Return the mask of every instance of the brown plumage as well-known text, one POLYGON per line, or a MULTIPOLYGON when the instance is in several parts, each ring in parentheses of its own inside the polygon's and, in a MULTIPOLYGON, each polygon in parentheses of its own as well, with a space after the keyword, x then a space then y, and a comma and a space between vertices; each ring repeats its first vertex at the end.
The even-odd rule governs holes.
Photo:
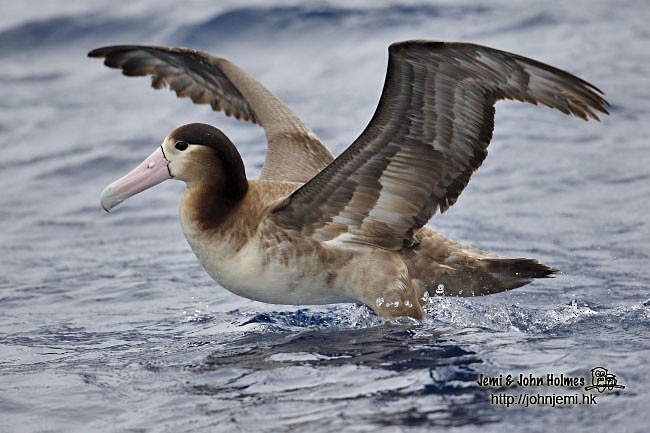
POLYGON ((105 66, 121 69, 126 76, 151 76, 152 87, 158 89, 166 86, 175 91, 178 97, 188 97, 197 104, 210 104, 215 111, 223 111, 228 116, 258 124, 264 128, 269 151, 260 178, 272 180, 285 180, 306 182, 333 160, 332 154, 309 128, 281 101, 263 86, 238 67, 227 60, 191 49, 127 45, 98 48, 87 54, 91 57, 105 58, 105 66), (294 164, 285 163, 290 159, 294 164))
MULTIPOLYGON (((93 57, 105 57, 107 66, 121 68, 126 75, 151 75, 154 88, 166 84, 178 94, 264 127, 268 142, 267 158, 259 181, 247 182, 239 155, 227 137, 209 125, 191 124, 175 129, 161 146, 171 175, 185 181, 188 186, 181 205, 181 221, 186 237, 207 271, 226 288, 247 297, 267 302, 301 304, 357 301, 365 303, 381 316, 422 318, 422 304, 432 295, 474 296, 509 290, 556 271, 531 259, 509 259, 459 244, 423 227, 433 215, 452 206, 486 156, 493 129, 495 102, 504 98, 548 106, 586 120, 597 119, 596 110, 606 114, 606 102, 594 86, 566 72, 525 57, 474 44, 421 41, 407 41, 391 45, 386 80, 377 110, 363 133, 335 160, 316 136, 275 96, 243 71, 226 60, 188 49, 140 46, 105 47, 88 53, 93 57), (180 142, 191 145, 187 150, 176 145, 180 142)), ((102 199, 102 203, 119 203, 112 190, 102 199)))
POLYGON ((604 100, 596 94, 593 86, 565 72, 523 57, 476 45, 412 41, 391 45, 387 76, 377 111, 362 135, 331 164, 294 194, 276 213, 275 218, 285 226, 295 228, 323 240, 331 240, 340 236, 348 241, 364 243, 394 250, 413 244, 414 231, 426 224, 438 209, 442 212, 455 203, 473 173, 486 157, 493 130, 495 102, 500 99, 515 99, 536 104, 540 103, 580 117, 598 119, 592 109, 604 111, 604 100))

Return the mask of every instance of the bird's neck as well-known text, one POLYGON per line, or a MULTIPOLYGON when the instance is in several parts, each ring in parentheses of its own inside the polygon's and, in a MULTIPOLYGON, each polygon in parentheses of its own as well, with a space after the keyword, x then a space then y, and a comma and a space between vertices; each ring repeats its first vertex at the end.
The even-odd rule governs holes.
POLYGON ((243 183, 232 184, 232 182, 220 182, 200 181, 189 183, 184 193, 181 204, 181 213, 184 218, 203 230, 208 230, 217 228, 226 224, 233 214, 241 205, 245 199, 248 191, 248 184, 245 177, 243 183))

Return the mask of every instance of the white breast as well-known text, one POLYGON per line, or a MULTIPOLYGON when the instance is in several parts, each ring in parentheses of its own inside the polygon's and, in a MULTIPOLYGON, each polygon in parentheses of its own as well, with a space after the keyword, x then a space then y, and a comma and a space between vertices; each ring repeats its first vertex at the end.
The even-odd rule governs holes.
POLYGON ((329 265, 323 263, 317 251, 299 251, 292 242, 279 240, 279 235, 266 240, 259 230, 241 246, 241 239, 232 239, 225 235, 219 239, 207 234, 181 218, 184 233, 188 242, 201 263, 211 277, 226 289, 238 295, 251 299, 268 303, 283 304, 324 304, 355 301, 349 296, 345 296, 345 289, 328 284, 329 265))

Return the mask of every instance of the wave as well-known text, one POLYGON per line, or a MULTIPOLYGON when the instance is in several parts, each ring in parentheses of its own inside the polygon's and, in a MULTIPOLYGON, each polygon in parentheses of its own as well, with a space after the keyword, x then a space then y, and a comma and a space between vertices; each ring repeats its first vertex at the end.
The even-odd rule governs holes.
POLYGON ((489 7, 474 5, 433 5, 424 4, 408 6, 393 5, 371 8, 348 8, 318 5, 308 6, 244 7, 224 11, 198 22, 187 23, 179 19, 175 21, 168 15, 153 14, 137 17, 120 17, 91 14, 59 16, 25 22, 0 32, 0 58, 30 50, 46 50, 84 41, 109 41, 119 34, 120 40, 112 43, 139 42, 146 40, 156 40, 163 43, 203 48, 226 42, 250 40, 257 41, 263 36, 275 37, 284 36, 295 39, 296 32, 306 28, 311 32, 330 29, 369 30, 404 26, 405 23, 429 21, 433 19, 452 19, 488 13, 489 7))
POLYGON ((143 36, 156 31, 157 23, 151 19, 143 18, 139 19, 131 18, 107 18, 95 15, 51 17, 47 19, 30 21, 0 32, 0 58, 29 51, 39 51, 73 45, 89 40, 109 39, 118 34, 122 38, 130 38, 139 39, 143 36))
POLYGON ((395 5, 373 8, 346 8, 320 5, 308 6, 237 8, 216 15, 202 22, 182 27, 176 34, 175 39, 186 45, 201 47, 214 45, 218 41, 247 38, 256 38, 262 35, 268 35, 276 37, 284 35, 295 39, 296 32, 308 28, 310 32, 339 28, 352 28, 362 30, 381 29, 394 26, 403 26, 405 22, 429 20, 436 18, 447 19, 485 13, 489 10, 487 7, 475 5, 423 5, 403 6, 395 5))

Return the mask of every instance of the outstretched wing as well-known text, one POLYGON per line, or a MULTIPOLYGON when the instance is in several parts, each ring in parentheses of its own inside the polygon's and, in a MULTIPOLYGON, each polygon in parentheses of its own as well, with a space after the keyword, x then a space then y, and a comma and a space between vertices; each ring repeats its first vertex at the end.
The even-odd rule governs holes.
POLYGON ((331 153, 312 131, 281 101, 267 89, 240 68, 225 59, 216 57, 192 49, 129 45, 98 48, 90 52, 88 56, 105 58, 105 66, 121 69, 126 76, 152 75, 152 87, 157 89, 168 86, 180 97, 188 97, 197 104, 210 104, 215 111, 224 111, 226 115, 259 124, 264 128, 268 143, 268 149, 260 179, 306 182, 333 160, 331 153))
POLYGON ((597 119, 596 110, 606 113, 607 102, 599 96, 600 91, 590 84, 566 72, 521 56, 474 44, 424 41, 407 41, 390 45, 387 76, 377 110, 366 129, 347 150, 313 179, 299 189, 280 205, 271 217, 277 224, 323 241, 331 240, 369 244, 394 250, 413 244, 413 231, 424 225, 438 209, 443 212, 454 203, 486 156, 493 129, 495 101, 502 99, 513 99, 534 104, 542 104, 585 119, 597 119))

